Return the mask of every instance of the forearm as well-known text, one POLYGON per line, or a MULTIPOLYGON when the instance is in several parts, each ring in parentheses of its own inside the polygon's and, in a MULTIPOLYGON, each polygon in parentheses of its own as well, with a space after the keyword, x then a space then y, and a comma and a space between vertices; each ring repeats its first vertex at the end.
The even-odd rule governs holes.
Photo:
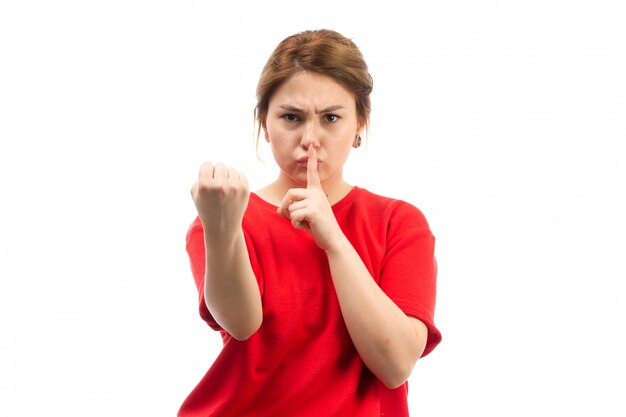
POLYGON ((205 234, 206 268, 204 284, 204 293, 206 305, 216 321, 221 327, 238 340, 245 340, 260 327, 262 320, 262 308, 259 288, 250 264, 247 249, 242 230, 231 238, 215 240, 205 234))
POLYGON ((404 383, 409 376, 415 363, 424 350, 427 332, 425 326, 415 319, 407 317, 402 311, 381 289, 373 279, 357 253, 347 239, 327 251, 331 273, 344 320, 352 340, 360 356, 368 368, 388 387, 394 388, 404 383))

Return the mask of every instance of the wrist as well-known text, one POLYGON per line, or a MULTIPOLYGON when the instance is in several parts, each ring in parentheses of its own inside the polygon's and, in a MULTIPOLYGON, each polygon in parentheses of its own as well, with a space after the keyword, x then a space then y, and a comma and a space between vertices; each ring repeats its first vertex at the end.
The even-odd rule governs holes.
POLYGON ((210 229, 204 228, 204 241, 206 249, 219 250, 225 250, 234 246, 240 241, 244 239, 243 231, 240 226, 239 228, 224 230, 224 228, 210 229))
POLYGON ((342 233, 335 238, 336 239, 331 240, 329 245, 324 249, 326 253, 329 257, 337 255, 342 253, 346 253, 346 250, 353 250, 353 247, 345 235, 342 233))

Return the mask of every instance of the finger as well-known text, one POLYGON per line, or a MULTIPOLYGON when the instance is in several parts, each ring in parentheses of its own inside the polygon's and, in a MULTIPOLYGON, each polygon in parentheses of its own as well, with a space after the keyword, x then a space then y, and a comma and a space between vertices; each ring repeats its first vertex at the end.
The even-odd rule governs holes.
POLYGON ((301 212, 299 213, 305 213, 305 212, 301 210, 305 210, 308 204, 306 201, 302 200, 303 201, 295 201, 291 203, 288 207, 289 216, 290 218, 294 218, 295 213, 299 211, 301 212))
POLYGON ((280 215, 285 218, 290 218, 290 212, 289 207, 296 202, 303 200, 307 197, 306 190, 302 189, 290 189, 285 195, 276 211, 280 215))
POLYGON ((249 186, 247 178, 243 173, 238 173, 238 178, 241 183, 243 183, 247 190, 249 187, 249 186))
POLYGON ((307 189, 320 189, 322 188, 317 168, 317 152, 315 148, 315 144, 316 143, 312 142, 309 147, 308 152, 307 175, 307 189))
POLYGON ((309 228, 310 226, 305 214, 306 210, 299 209, 291 212, 290 219, 293 227, 298 229, 302 229, 309 228))
POLYGON ((214 165, 210 162, 205 162, 201 165, 199 173, 199 180, 205 182, 212 179, 214 175, 214 165))
POLYGON ((310 226, 307 221, 292 221, 292 224, 294 228, 301 229, 306 229, 310 228, 310 226))
POLYGON ((290 217, 289 205, 293 204, 293 200, 288 199, 284 198, 280 205, 277 209, 277 212, 281 217, 289 219, 290 217))
POLYGON ((234 180, 239 180, 239 173, 233 168, 228 168, 227 170, 228 174, 228 178, 234 180))
POLYGON ((216 179, 227 179, 228 177, 228 169, 225 165, 221 163, 217 163, 214 167, 214 171, 213 178, 216 179))

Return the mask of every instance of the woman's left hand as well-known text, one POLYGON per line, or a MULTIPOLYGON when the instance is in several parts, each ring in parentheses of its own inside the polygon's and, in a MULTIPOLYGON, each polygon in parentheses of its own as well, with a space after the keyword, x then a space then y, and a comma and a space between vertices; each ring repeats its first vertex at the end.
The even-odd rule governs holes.
POLYGON ((277 211, 282 217, 289 219, 295 228, 307 229, 315 240, 318 246, 324 250, 328 250, 335 244, 340 242, 345 237, 337 222, 329 202, 323 190, 317 169, 317 153, 313 143, 308 148, 307 175, 307 188, 295 188, 288 191, 277 211))

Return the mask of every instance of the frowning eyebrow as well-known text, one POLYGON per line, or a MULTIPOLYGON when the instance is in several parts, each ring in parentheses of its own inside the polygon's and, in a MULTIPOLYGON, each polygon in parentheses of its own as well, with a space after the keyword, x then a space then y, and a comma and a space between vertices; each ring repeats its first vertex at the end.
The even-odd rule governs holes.
MULTIPOLYGON (((327 113, 328 113, 343 109, 344 107, 340 105, 335 105, 316 111, 316 114, 327 113)), ((305 112, 301 109, 297 107, 290 105, 285 104, 280 106, 282 109, 296 113, 303 113, 305 112)))

